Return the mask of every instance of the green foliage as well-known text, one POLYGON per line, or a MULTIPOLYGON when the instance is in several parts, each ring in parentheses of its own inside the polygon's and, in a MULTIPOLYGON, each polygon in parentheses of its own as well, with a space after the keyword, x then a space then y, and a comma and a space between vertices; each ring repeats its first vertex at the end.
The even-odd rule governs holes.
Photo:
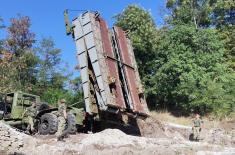
POLYGON ((75 105, 78 107, 82 107, 85 106, 81 103, 84 103, 83 96, 82 85, 82 81, 80 77, 78 77, 70 81, 70 83, 71 89, 74 95, 74 97, 72 103, 79 103, 75 105))
POLYGON ((71 93, 67 91, 59 89, 56 89, 50 88, 48 89, 44 92, 43 93, 41 96, 41 98, 44 102, 45 101, 54 106, 57 106, 59 100, 62 98, 66 99, 69 104, 71 104, 72 97, 73 97, 71 93))
POLYGON ((156 52, 158 61, 156 61, 156 65, 155 72, 157 73, 146 78, 147 92, 151 95, 157 93, 157 100, 165 102, 168 106, 180 108, 186 112, 190 112, 191 110, 195 110, 203 112, 211 112, 210 103, 206 100, 202 102, 204 94, 206 93, 202 91, 207 91, 207 84, 217 78, 222 74, 217 71, 217 65, 222 61, 224 49, 223 50, 223 45, 219 40, 216 34, 215 30, 207 29, 196 30, 194 26, 182 25, 177 25, 172 29, 167 32, 159 43, 159 48, 156 52), (207 107, 202 107, 205 105, 207 107), (197 100, 200 99, 201 101, 197 100))
MULTIPOLYGON (((37 83, 38 87, 42 87, 42 88, 46 89, 50 87, 57 88, 61 88, 62 90, 64 83, 64 81, 68 80, 68 79, 67 75, 63 74, 61 70, 60 72, 61 65, 62 67, 61 54, 61 50, 56 48, 55 49, 54 40, 53 42, 52 38, 44 38, 40 43, 39 47, 38 47, 35 49, 39 59, 39 61, 37 69, 37 75, 38 79, 37 83)), ((39 93, 43 92, 44 90, 42 89, 39 93)))
POLYGON ((39 66, 39 81, 43 83, 47 84, 48 81, 52 78, 56 71, 56 67, 61 63, 61 59, 60 56, 61 50, 56 48, 55 47, 54 43, 52 39, 53 38, 46 39, 44 37, 40 43, 40 46, 37 50, 39 54, 40 59, 39 66))
MULTIPOLYGON (((35 95, 36 94, 41 95, 43 100, 53 105, 57 105, 57 101, 62 98, 66 99, 70 105, 82 101, 82 95, 80 90, 75 90, 73 86, 77 84, 79 81, 75 79, 74 80, 70 80, 70 74, 68 74, 68 69, 65 68, 61 59, 61 50, 55 47, 54 41, 50 38, 44 38, 40 43, 39 47, 36 48, 37 53, 39 60, 38 66, 37 69, 37 83, 34 88, 35 95), (69 82, 70 84, 71 82, 72 88, 66 88, 69 82)), ((75 105, 81 107, 82 102, 80 105, 75 105)))
POLYGON ((9 35, 6 41, 7 43, 7 50, 11 52, 16 56, 18 57, 22 55, 32 48, 32 46, 35 41, 35 34, 30 31, 31 22, 30 21, 29 17, 25 16, 24 17, 20 16, 17 18, 12 18, 11 21, 11 25, 7 28, 8 30, 8 35, 9 35))
POLYGON ((234 35, 235 28, 234 23, 235 25, 235 16, 234 18, 235 10, 235 5, 234 0, 168 0, 167 3, 167 7, 170 11, 171 12, 171 16, 169 16, 169 23, 173 24, 188 24, 192 25, 193 23, 196 28, 201 27, 199 28, 212 27, 216 27, 219 31, 221 39, 225 42, 225 50, 226 48, 225 54, 227 61, 227 62, 235 71, 235 56, 234 52, 235 46, 234 39, 235 33, 234 35))
MULTIPOLYGON (((8 37, 4 39, 6 44, 1 44, 0 53, 0 92, 9 92, 19 90, 42 96, 42 100, 56 106, 58 100, 62 98, 67 99, 69 104, 82 101, 82 95, 81 91, 76 91, 68 87, 69 82, 71 77, 63 63, 61 59, 61 50, 55 47, 54 42, 52 38, 46 38, 42 39, 37 48, 35 42, 35 34, 29 30, 31 25, 29 17, 24 17, 20 16, 17 18, 12 18, 11 23, 9 27, 7 27, 8 33, 8 37)), ((81 107, 82 102, 76 106, 81 107)), ((74 80, 73 85, 77 84, 74 80)))
POLYGON ((37 59, 35 55, 32 50, 32 45, 34 42, 34 33, 30 32, 29 27, 30 29, 30 19, 27 17, 23 17, 19 16, 18 18, 12 18, 11 21, 11 25, 7 28, 8 30, 8 37, 5 41, 3 45, 1 55, 2 53, 2 59, 0 64, 1 72, 0 76, 2 80, 1 81, 2 84, 0 90, 4 92, 6 91, 13 90, 17 90, 15 89, 26 91, 26 92, 32 90, 32 86, 35 81, 34 73, 34 69, 37 63, 37 59))
POLYGON ((168 0, 167 5, 172 14, 167 20, 168 24, 160 29, 156 29, 150 14, 138 6, 130 6, 125 9, 124 12, 117 17, 117 24, 126 30, 130 30, 130 38, 132 39, 135 53, 142 77, 145 84, 148 104, 152 107, 157 108, 167 108, 173 110, 180 110, 181 113, 188 114, 192 112, 198 112, 202 114, 213 113, 218 117, 224 117, 234 113, 235 93, 234 91, 235 75, 233 71, 226 61, 228 57, 232 56, 232 52, 228 53, 228 49, 232 51, 234 46, 232 38, 230 34, 232 30, 224 32, 226 40, 222 38, 221 31, 210 27, 214 25, 214 19, 210 17, 214 12, 214 4, 206 0, 168 0), (143 27, 144 23, 150 27, 143 27), (143 65, 148 67, 143 69, 143 65))
POLYGON ((225 53, 225 57, 228 64, 235 72, 235 25, 231 25, 233 26, 227 26, 222 29, 219 30, 220 36, 223 41, 225 44, 225 49, 226 49, 225 53))
POLYGON ((210 2, 213 12, 211 17, 214 25, 218 28, 223 28, 225 26, 231 26, 235 24, 234 13, 235 15, 235 5, 234 0, 211 0, 211 2, 210 2))
POLYGON ((73 107, 82 108, 84 105, 83 98, 83 94, 81 88, 75 87, 75 85, 81 85, 81 81, 80 78, 76 78, 73 80, 71 80, 71 86, 72 88, 68 90, 63 89, 59 88, 50 88, 44 91, 41 96, 42 100, 43 100, 54 106, 57 106, 58 101, 62 98, 66 99, 68 105, 72 105, 73 107))
MULTIPOLYGON (((202 114, 212 113, 218 117, 233 117, 235 112, 235 49, 234 4, 233 0, 167 0, 167 7, 170 13, 166 21, 168 23, 160 28, 157 28, 150 13, 137 5, 130 5, 121 13, 116 16, 116 24, 124 29, 128 34, 133 43, 134 51, 139 68, 139 71, 145 85, 148 103, 152 108, 167 108, 171 110, 180 110, 181 113, 188 114, 192 112, 198 112, 202 114)), ((83 96, 81 86, 81 78, 76 78, 71 80, 71 76, 61 60, 61 50, 57 48, 51 38, 47 38, 42 40, 36 49, 34 33, 30 31, 30 18, 20 16, 11 20, 11 25, 7 27, 9 36, 5 39, 7 44, 0 44, 0 91, 6 92, 18 89, 42 96, 43 100, 55 106, 60 98, 65 98, 71 104, 78 102, 77 106, 82 108, 83 96)))
POLYGON ((209 0, 167 0, 167 8, 170 9, 171 13, 171 15, 169 19, 170 23, 175 24, 182 24, 180 23, 187 24, 194 24, 195 27, 206 27, 210 26, 211 22, 212 22, 210 16, 207 16, 212 13, 211 1, 209 0))

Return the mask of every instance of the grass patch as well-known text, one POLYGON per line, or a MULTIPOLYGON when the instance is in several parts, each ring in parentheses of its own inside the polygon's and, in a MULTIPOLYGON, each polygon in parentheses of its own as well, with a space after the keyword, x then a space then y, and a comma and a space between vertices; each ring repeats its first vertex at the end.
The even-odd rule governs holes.
MULTIPOLYGON (((192 126, 192 121, 194 118, 194 116, 193 115, 188 117, 183 116, 177 117, 173 115, 169 112, 165 111, 151 111, 150 114, 154 119, 159 120, 165 122, 179 124, 179 125, 192 126)), ((208 129, 214 128, 218 128, 231 129, 235 121, 234 116, 234 115, 231 116, 226 118, 220 119, 216 118, 213 114, 202 117, 202 119, 204 123, 204 127, 208 129)))
POLYGON ((190 117, 186 117, 182 116, 178 117, 173 116, 171 113, 164 111, 151 111, 150 114, 153 118, 161 121, 173 123, 182 125, 191 126, 192 124, 192 118, 190 117))

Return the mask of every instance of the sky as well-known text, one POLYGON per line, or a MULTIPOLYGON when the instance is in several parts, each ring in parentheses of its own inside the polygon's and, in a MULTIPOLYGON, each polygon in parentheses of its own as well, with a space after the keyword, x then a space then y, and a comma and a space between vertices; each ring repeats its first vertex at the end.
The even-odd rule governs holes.
MULTIPOLYGON (((157 25, 162 25, 163 21, 164 14, 162 13, 164 9, 166 0, 2 0, 0 7, 0 16, 4 21, 4 25, 8 26, 10 23, 10 18, 17 17, 17 14, 21 14, 23 16, 29 16, 31 20, 31 31, 36 34, 36 40, 39 41, 43 38, 51 37, 55 42, 56 48, 62 49, 62 60, 68 63, 70 71, 74 71, 76 76, 76 71, 73 70, 77 63, 75 44, 71 36, 66 36, 64 23, 63 12, 65 9, 78 10, 95 10, 99 11, 101 15, 108 23, 110 27, 112 26, 115 21, 114 16, 123 11, 124 8, 131 4, 137 4, 145 9, 150 11, 157 25)), ((81 12, 70 12, 70 20, 74 19, 81 12)), ((6 31, 0 29, 0 40, 7 36, 6 31)))

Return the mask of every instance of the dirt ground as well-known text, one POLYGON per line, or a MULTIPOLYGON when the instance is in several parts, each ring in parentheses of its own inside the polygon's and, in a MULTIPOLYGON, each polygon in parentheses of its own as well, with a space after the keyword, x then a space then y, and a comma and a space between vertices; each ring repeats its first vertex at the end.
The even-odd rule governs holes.
POLYGON ((154 117, 150 117, 144 121, 142 120, 138 120, 139 129, 142 136, 131 136, 117 129, 109 129, 93 134, 86 134, 80 133, 75 135, 71 135, 64 140, 67 142, 57 142, 54 135, 44 136, 39 135, 31 136, 19 132, 0 122, 0 154, 10 154, 33 155, 71 155, 80 154, 89 155, 98 154, 106 155, 115 154, 126 155, 133 154, 150 155, 154 154, 165 155, 176 155, 180 154, 193 155, 195 154, 200 155, 207 155, 215 154, 228 155, 235 154, 235 126, 234 122, 222 122, 216 124, 215 128, 206 128, 202 130, 203 140, 199 142, 193 142, 188 140, 191 132, 191 127, 178 124, 160 121, 154 117))

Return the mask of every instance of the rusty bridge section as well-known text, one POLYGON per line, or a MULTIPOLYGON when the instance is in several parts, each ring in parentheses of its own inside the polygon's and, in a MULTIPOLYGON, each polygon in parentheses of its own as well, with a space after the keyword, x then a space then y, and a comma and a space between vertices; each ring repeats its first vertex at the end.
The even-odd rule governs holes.
POLYGON ((141 83, 131 43, 124 31, 119 27, 115 26, 111 29, 109 29, 104 19, 97 13, 89 12, 85 12, 72 21, 72 29, 73 35, 76 45, 77 53, 77 57, 79 64, 83 90, 84 91, 85 109, 88 114, 96 114, 100 111, 106 111, 114 113, 131 113, 138 116, 147 116, 149 111, 148 110, 144 94, 143 87, 141 83))

